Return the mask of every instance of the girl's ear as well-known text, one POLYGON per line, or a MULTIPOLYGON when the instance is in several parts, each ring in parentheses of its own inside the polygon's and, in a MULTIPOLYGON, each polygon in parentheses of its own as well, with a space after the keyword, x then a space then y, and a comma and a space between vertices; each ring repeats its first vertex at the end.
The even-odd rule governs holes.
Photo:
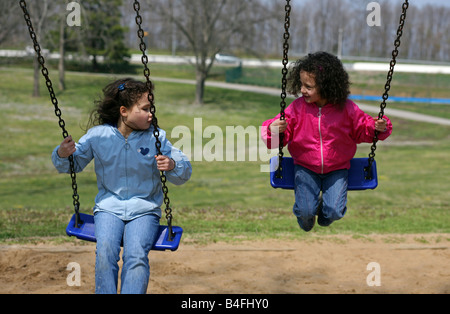
POLYGON ((123 117, 127 117, 128 113, 128 109, 124 106, 121 106, 119 110, 121 116, 123 117))

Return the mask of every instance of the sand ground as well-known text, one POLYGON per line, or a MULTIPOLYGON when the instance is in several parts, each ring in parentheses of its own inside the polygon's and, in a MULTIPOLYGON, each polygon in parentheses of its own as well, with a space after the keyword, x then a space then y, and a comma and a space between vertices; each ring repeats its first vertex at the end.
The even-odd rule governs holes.
MULTIPOLYGON (((321 236, 299 241, 286 241, 278 239, 263 240, 254 242, 220 243, 201 245, 182 243, 178 252, 150 252, 151 276, 148 293, 155 294, 308 294, 323 293, 328 294, 379 293, 450 294, 450 234, 418 234, 413 235, 371 235, 358 237, 341 235, 335 236, 321 236), (371 282, 380 281, 381 286, 368 286, 367 278, 371 282), (380 267, 368 269, 368 265, 373 262, 380 267)), ((95 244, 88 244, 75 241, 61 245, 48 244, 26 245, 0 245, 0 293, 5 294, 90 294, 94 292, 95 244), (67 277, 74 272, 74 268, 66 269, 70 262, 80 265, 80 287, 72 287, 67 284, 67 277)))

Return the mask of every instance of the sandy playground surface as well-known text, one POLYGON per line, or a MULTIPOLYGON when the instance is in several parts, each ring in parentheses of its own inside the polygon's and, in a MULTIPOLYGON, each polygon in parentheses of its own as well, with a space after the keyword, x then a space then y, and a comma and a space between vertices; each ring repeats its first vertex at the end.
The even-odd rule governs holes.
MULTIPOLYGON (((223 243, 196 245, 183 242, 177 252, 150 252, 151 276, 148 293, 157 294, 249 294, 370 293, 422 293, 445 294, 450 293, 450 234, 424 234, 420 235, 372 235, 359 237, 345 236, 321 236, 299 241, 267 240, 255 242, 223 243), (368 286, 367 277, 373 282, 376 268, 366 269, 371 262, 378 263, 381 286, 368 286)), ((61 245, 20 245, 0 246, 0 294, 73 294, 94 292, 95 244, 80 244, 76 239, 73 243, 61 245), (81 287, 71 287, 67 285, 67 278, 71 271, 67 269, 67 264, 77 262, 81 269, 81 287)))

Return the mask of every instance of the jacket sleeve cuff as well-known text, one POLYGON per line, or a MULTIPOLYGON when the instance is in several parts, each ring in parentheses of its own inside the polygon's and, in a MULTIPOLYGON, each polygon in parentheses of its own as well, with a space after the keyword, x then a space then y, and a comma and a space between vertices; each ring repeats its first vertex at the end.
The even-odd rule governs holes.
POLYGON ((67 173, 69 172, 70 164, 68 158, 61 158, 58 154, 58 150, 60 146, 57 146, 52 153, 52 161, 55 167, 58 171, 60 173, 67 173))
POLYGON ((168 180, 172 183, 176 185, 181 185, 185 183, 190 179, 192 172, 192 168, 191 164, 188 159, 181 151, 172 148, 172 158, 175 163, 175 167, 171 170, 166 172, 165 174, 168 180))
POLYGON ((380 132, 378 136, 378 139, 383 141, 384 140, 388 138, 392 133, 393 129, 393 126, 391 121, 388 117, 384 116, 383 115, 383 119, 385 119, 387 123, 386 128, 387 129, 383 132, 380 132))
POLYGON ((261 133, 261 138, 266 145, 268 149, 271 149, 272 135, 272 134, 270 130, 270 126, 275 120, 276 119, 271 119, 266 121, 262 124, 261 133))

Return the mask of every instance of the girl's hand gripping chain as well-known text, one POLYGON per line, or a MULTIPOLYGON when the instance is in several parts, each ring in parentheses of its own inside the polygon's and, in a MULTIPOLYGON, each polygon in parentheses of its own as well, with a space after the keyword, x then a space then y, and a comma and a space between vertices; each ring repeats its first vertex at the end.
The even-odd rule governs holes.
POLYGON ((69 136, 63 140, 59 148, 57 154, 58 152, 59 157, 63 158, 67 158, 75 153, 76 150, 75 143, 72 138, 73 137, 69 136))
POLYGON ((175 161, 167 156, 159 155, 160 156, 155 156, 156 161, 158 170, 163 171, 170 171, 174 169, 175 167, 175 161))

